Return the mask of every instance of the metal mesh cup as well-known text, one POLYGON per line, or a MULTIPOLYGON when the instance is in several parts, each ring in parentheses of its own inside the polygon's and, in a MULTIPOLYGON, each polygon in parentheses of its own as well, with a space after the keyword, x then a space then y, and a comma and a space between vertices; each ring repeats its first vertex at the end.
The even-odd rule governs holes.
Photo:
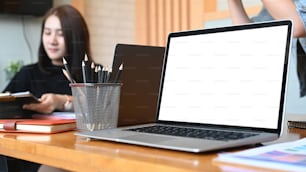
POLYGON ((85 83, 87 84, 79 83, 69 84, 72 90, 72 94, 74 98, 74 108, 76 116, 77 129, 90 131, 117 127, 118 116, 119 110, 120 97, 121 85, 120 83, 85 83))

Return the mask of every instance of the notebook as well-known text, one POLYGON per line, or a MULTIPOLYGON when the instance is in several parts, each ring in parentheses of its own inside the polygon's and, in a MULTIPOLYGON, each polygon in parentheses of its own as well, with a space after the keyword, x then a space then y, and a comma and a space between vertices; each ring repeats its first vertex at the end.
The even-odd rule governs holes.
POLYGON ((231 26, 207 29, 186 31, 170 33, 168 37, 163 67, 158 107, 157 122, 150 124, 116 128, 90 132, 78 132, 77 135, 91 138, 151 147, 191 152, 204 152, 260 143, 276 140, 281 135, 286 86, 287 68, 290 50, 292 33, 292 21, 283 20, 270 22, 231 26))
POLYGON ((123 62, 123 72, 121 73, 119 82, 123 83, 121 90, 119 113, 118 122, 118 126, 125 126, 139 124, 151 123, 156 121, 156 117, 158 98, 162 67, 165 48, 164 47, 152 46, 139 45, 131 44, 117 44, 115 48, 112 69, 112 73, 117 73, 119 67, 123 62))

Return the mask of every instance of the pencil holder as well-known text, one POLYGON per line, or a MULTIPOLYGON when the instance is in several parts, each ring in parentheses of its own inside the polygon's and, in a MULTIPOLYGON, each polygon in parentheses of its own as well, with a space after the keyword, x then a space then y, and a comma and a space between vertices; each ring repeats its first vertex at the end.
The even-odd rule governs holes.
POLYGON ((72 94, 74 98, 74 108, 76 116, 77 129, 91 131, 117 127, 118 116, 119 110, 120 97, 121 85, 120 83, 74 83, 69 85, 72 90, 72 94))

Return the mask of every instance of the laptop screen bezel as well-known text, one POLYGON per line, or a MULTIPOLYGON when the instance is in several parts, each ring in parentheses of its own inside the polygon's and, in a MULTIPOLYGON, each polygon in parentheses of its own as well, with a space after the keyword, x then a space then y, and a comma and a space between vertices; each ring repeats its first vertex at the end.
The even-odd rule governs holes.
POLYGON ((275 133, 279 134, 281 133, 284 111, 285 94, 287 79, 287 74, 288 60, 290 56, 291 43, 292 37, 292 20, 278 20, 276 21, 262 22, 230 26, 215 28, 203 29, 197 30, 193 30, 177 32, 173 32, 168 35, 167 42, 162 70, 161 80, 160 85, 160 90, 158 100, 157 113, 156 118, 158 123, 173 125, 183 125, 199 127, 205 126, 206 127, 214 127, 230 128, 248 130, 263 132, 275 133), (167 64, 169 48, 171 40, 171 38, 186 36, 215 33, 222 32, 227 32, 241 30, 269 27, 274 27, 277 26, 288 26, 287 34, 286 47, 284 61, 284 67, 283 71, 280 101, 277 127, 276 129, 248 127, 234 126, 221 125, 193 123, 182 122, 170 121, 159 120, 159 115, 163 90, 164 81, 167 64))

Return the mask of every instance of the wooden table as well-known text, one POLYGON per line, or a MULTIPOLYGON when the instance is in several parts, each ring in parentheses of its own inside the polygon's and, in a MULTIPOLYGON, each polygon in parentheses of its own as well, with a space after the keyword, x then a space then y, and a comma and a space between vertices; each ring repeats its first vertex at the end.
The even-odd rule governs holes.
MULTIPOLYGON (((82 171, 86 172, 103 171, 111 172, 130 171, 135 172, 139 171, 154 172, 176 172, 207 171, 211 172, 224 171, 244 171, 248 170, 257 171, 266 171, 263 169, 233 165, 221 164, 213 161, 218 152, 214 152, 198 154, 189 153, 151 148, 101 141, 88 140, 83 137, 75 136, 74 131, 48 135, 30 134, 0 133, 0 153, 6 155, 26 160, 74 171, 82 171)), ((278 141, 286 141, 295 140, 306 136, 306 130, 298 129, 289 129, 285 128, 283 135, 278 141)), ((234 151, 238 149, 233 149, 228 151, 234 151)), ((245 148, 239 148, 239 150, 244 149, 245 148)))

